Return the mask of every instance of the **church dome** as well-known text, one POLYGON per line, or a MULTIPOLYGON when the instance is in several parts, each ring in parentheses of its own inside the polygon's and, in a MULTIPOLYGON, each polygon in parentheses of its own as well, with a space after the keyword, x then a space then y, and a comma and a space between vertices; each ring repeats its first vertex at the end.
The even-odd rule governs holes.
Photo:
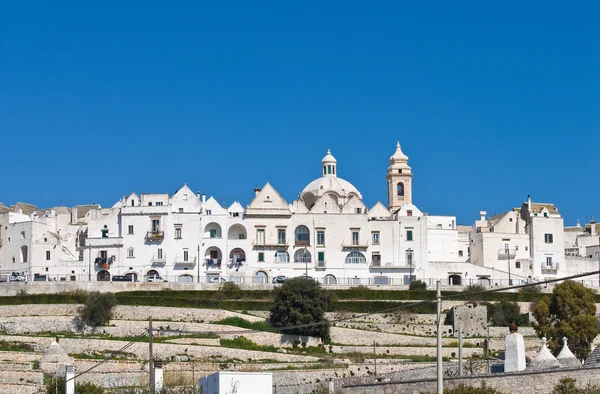
POLYGON ((337 161, 328 148, 326 156, 322 160, 322 177, 316 179, 309 183, 302 191, 301 196, 307 193, 311 193, 315 196, 320 196, 328 192, 333 192, 342 197, 345 197, 351 194, 355 194, 362 199, 360 192, 349 182, 341 178, 337 177, 337 161))

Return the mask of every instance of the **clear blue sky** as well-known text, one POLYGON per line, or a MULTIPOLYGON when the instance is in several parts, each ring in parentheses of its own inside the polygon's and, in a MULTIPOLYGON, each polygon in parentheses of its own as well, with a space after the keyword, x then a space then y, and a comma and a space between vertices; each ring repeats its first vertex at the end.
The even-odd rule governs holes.
POLYGON ((399 139, 414 171, 414 203, 427 213, 457 215, 460 222, 470 225, 482 208, 493 215, 520 205, 530 193, 534 201, 556 203, 569 225, 599 212, 600 47, 597 3, 507 2, 431 3, 421 6, 399 2, 307 1, 245 2, 102 2, 92 6, 87 2, 32 2, 4 2, 0 9, 0 199, 6 205, 22 200, 43 207, 97 202, 107 207, 129 192, 175 192, 185 181, 191 188, 214 196, 220 201, 250 203, 254 187, 269 181, 290 202, 311 180, 320 176, 320 161, 330 147, 338 162, 339 175, 356 185, 369 207, 379 200, 387 204, 385 173, 396 143, 399 139))

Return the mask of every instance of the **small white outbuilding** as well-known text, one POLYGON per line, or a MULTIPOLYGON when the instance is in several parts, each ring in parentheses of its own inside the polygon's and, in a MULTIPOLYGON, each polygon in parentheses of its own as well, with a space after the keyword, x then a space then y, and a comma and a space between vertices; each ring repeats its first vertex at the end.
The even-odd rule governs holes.
POLYGON ((206 376, 199 379, 199 383, 200 393, 205 394, 228 394, 232 393, 239 394, 272 394, 273 390, 273 377, 272 373, 221 371, 206 376))

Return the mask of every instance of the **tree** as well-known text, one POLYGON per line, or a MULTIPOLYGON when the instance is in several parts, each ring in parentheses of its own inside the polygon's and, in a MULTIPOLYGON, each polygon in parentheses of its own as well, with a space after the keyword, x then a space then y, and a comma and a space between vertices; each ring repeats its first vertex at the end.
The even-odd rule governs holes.
POLYGON ((490 387, 486 386, 485 382, 479 387, 469 386, 461 384, 456 387, 452 388, 444 388, 443 393, 446 394, 500 394, 500 392, 490 387))
MULTIPOLYGON (((275 288, 274 293, 274 303, 270 311, 270 323, 272 327, 277 328, 320 322, 324 322, 324 315, 330 304, 330 299, 318 282, 309 278, 294 278, 288 279, 279 287, 275 288)), ((307 327, 303 327, 290 330, 285 330, 282 332, 298 335, 317 336, 326 341, 330 341, 330 327, 328 323, 307 327)))
POLYGON ((562 378, 559 382, 553 389, 552 394, 600 394, 600 390, 597 386, 589 384, 584 388, 580 388, 576 386, 576 380, 571 378, 562 378))
POLYGON ((492 324, 496 326, 502 326, 507 327, 512 321, 519 326, 528 325, 528 319, 521 314, 519 305, 515 302, 511 302, 503 300, 497 303, 486 303, 488 316, 488 320, 491 320, 492 324))
POLYGON ((409 285, 409 290, 426 290, 427 288, 427 284, 424 282, 420 280, 414 280, 416 281, 412 281, 409 285))
POLYGON ((563 336, 568 338, 569 347, 578 359, 585 360, 590 352, 590 347, 598 332, 598 320, 596 316, 595 295, 593 291, 574 281, 565 281, 555 287, 551 295, 544 296, 538 303, 533 313, 537 321, 533 326, 539 337, 546 337, 549 348, 555 354, 560 351, 563 336))
POLYGON ((113 309, 117 303, 115 295, 112 293, 91 292, 88 296, 83 307, 80 309, 79 314, 82 322, 93 327, 106 324, 112 317, 113 309))

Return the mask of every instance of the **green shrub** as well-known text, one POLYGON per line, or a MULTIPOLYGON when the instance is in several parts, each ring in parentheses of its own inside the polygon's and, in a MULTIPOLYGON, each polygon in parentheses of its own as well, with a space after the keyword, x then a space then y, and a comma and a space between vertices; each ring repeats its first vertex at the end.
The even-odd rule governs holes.
POLYGON ((525 287, 521 287, 519 290, 520 293, 531 293, 538 294, 542 292, 542 286, 537 284, 535 285, 533 285, 525 287))
POLYGON ((489 387, 487 387, 485 383, 482 383, 481 387, 477 387, 469 386, 462 384, 454 388, 445 388, 443 391, 444 394, 501 394, 501 392, 489 387))
POLYGON ((260 331, 274 331, 271 327, 268 322, 264 321, 251 322, 240 317, 232 316, 213 323, 214 324, 234 326, 249 329, 260 331))
POLYGON ((427 284, 424 282, 420 280, 414 280, 416 281, 412 281, 409 285, 409 290, 413 291, 418 290, 426 290, 427 288, 427 284))
POLYGON ((486 303, 488 318, 492 323, 492 325, 503 327, 507 327, 512 321, 519 326, 524 326, 529 325, 527 317, 521 314, 519 305, 514 302, 503 301, 496 303, 486 303))
POLYGON ((92 327, 103 325, 107 323, 111 319, 114 306, 117 305, 117 300, 114 294, 109 293, 92 292, 88 296, 83 307, 80 310, 79 316, 82 322, 92 327))

